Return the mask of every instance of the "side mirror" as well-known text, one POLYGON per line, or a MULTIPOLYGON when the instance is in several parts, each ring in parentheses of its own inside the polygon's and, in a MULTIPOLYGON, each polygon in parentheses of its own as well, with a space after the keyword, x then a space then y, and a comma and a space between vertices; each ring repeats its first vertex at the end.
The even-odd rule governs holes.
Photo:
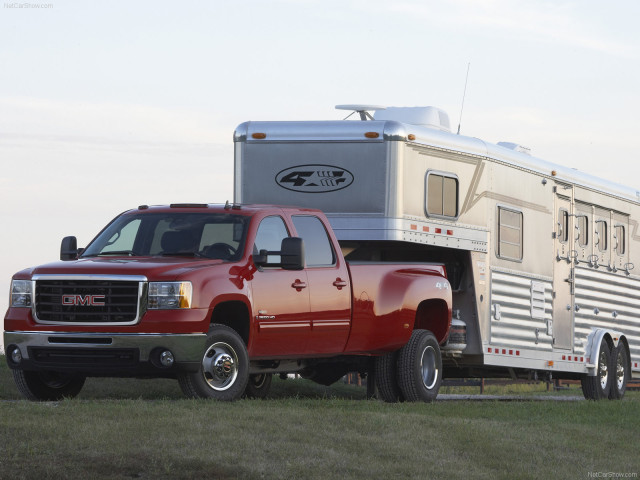
POLYGON ((302 270, 304 267, 305 252, 303 239, 298 237, 287 237, 282 240, 281 249, 281 260, 282 268, 288 270, 302 270))
POLYGON ((304 249, 304 241, 298 237, 289 237, 282 239, 280 251, 272 251, 262 250, 257 254, 253 254, 253 260, 256 266, 261 267, 280 267, 286 270, 302 270, 304 267, 304 260, 305 256, 304 249), (280 256, 280 263, 268 263, 268 256, 280 256))
POLYGON ((60 260, 65 261, 76 260, 79 252, 77 246, 77 240, 75 236, 67 236, 69 237, 64 237, 61 243, 60 256, 60 260))

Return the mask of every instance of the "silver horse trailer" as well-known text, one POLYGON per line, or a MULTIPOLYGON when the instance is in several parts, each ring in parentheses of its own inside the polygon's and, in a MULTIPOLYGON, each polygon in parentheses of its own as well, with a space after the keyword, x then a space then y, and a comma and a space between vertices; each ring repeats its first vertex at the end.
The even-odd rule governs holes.
POLYGON ((635 265, 640 265, 640 193, 531 156, 527 148, 508 143, 494 144, 450 133, 447 113, 432 107, 389 108, 353 105, 344 107, 358 111, 361 120, 325 121, 245 122, 235 130, 235 201, 241 203, 270 203, 319 208, 326 212, 349 262, 444 262, 453 291, 453 318, 448 342, 441 346, 445 377, 489 377, 581 379, 585 398, 622 398, 629 378, 640 377, 640 277, 635 265))

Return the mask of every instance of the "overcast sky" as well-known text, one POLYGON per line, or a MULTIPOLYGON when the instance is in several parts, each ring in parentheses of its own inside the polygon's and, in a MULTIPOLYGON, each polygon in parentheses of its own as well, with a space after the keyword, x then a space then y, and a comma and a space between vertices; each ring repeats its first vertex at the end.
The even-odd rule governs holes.
MULTIPOLYGON (((341 119, 345 112, 333 110, 336 104, 361 103, 401 106, 434 105, 448 110, 454 130, 459 122, 467 65, 471 64, 460 133, 493 142, 510 141, 530 147, 533 155, 640 189, 638 114, 640 107, 640 1, 407 0, 195 1, 80 1, 42 0, 20 3, 7 0, 0 5, 0 210, 2 225, 0 257, 0 291, 8 292, 11 275, 22 268, 57 260, 62 236, 76 235, 82 247, 117 213, 137 205, 179 202, 221 202, 232 199, 233 131, 239 123, 249 120, 341 119)), ((7 295, 0 295, 0 310, 6 311, 7 295)))

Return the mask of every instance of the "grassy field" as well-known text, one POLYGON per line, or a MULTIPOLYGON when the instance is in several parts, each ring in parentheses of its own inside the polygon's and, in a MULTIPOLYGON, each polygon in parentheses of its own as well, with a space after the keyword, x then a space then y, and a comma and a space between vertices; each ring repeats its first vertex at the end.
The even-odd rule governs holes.
POLYGON ((326 388, 300 380, 274 381, 272 398, 265 400, 244 400, 230 404, 183 399, 175 380, 89 379, 79 398, 52 403, 34 403, 21 400, 4 359, 0 357, 0 448, 0 479, 116 478, 216 479, 381 478, 562 478, 600 478, 609 473, 640 474, 639 442, 640 436, 640 392, 629 392, 622 402, 552 401, 530 401, 532 395, 546 395, 546 385, 518 385, 505 393, 524 395, 522 401, 439 401, 433 404, 389 404, 365 399, 364 388, 342 385, 326 388))

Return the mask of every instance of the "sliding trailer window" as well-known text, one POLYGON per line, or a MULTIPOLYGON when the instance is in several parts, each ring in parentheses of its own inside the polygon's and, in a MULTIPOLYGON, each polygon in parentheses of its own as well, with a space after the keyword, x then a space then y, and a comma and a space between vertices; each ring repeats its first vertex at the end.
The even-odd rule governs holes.
POLYGON ((516 261, 521 261, 523 257, 523 216, 522 212, 514 209, 498 206, 498 231, 497 256, 504 259, 516 261))
POLYGON ((427 217, 438 217, 452 219, 458 218, 458 179, 455 174, 433 171, 428 171, 425 179, 426 203, 425 208, 427 217))

